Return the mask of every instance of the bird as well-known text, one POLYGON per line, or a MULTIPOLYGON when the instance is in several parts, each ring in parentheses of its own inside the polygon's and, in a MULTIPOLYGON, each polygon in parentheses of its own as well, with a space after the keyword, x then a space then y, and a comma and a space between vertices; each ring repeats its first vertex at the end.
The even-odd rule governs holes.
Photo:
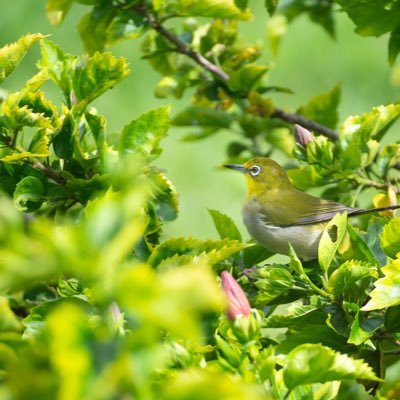
POLYGON ((243 222, 252 237, 271 252, 288 255, 290 243, 299 258, 305 260, 318 259, 318 247, 321 236, 328 223, 337 213, 342 214, 346 212, 349 217, 388 210, 399 209, 400 205, 369 209, 350 207, 343 204, 308 194, 296 188, 291 182, 286 172, 278 163, 271 159, 262 157, 256 157, 242 164, 225 164, 224 167, 238 171, 245 175, 248 193, 242 209, 243 222))

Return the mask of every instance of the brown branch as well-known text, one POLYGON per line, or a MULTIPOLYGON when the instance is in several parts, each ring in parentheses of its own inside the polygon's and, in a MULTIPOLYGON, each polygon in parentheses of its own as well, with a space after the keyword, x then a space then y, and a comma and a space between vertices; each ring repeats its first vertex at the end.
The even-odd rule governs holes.
POLYGON ((333 140, 338 140, 339 136, 337 132, 323 125, 311 120, 309 120, 302 116, 297 114, 291 114, 284 111, 278 108, 276 108, 270 116, 273 118, 278 118, 285 121, 293 124, 297 124, 312 131, 314 131, 333 140))
POLYGON ((135 7, 135 10, 141 14, 146 17, 151 27, 170 42, 176 46, 174 50, 178 52, 187 56, 195 61, 199 65, 210 72, 217 77, 225 81, 229 80, 229 76, 221 69, 212 63, 199 53, 191 48, 184 42, 163 26, 160 20, 159 20, 152 14, 148 10, 142 3, 140 6, 135 7))
MULTIPOLYGON (((134 10, 144 16, 148 21, 151 27, 171 43, 175 45, 174 51, 186 55, 206 70, 210 72, 215 76, 224 81, 229 81, 229 76, 223 70, 208 60, 198 52, 192 49, 183 41, 162 25, 162 20, 154 16, 146 7, 143 3, 134 7, 134 10)), ((288 113, 278 108, 276 108, 271 115, 272 118, 278 118, 284 121, 294 124, 298 124, 306 128, 316 132, 334 140, 338 140, 338 133, 331 129, 323 125, 311 120, 309 120, 300 115, 288 113)))

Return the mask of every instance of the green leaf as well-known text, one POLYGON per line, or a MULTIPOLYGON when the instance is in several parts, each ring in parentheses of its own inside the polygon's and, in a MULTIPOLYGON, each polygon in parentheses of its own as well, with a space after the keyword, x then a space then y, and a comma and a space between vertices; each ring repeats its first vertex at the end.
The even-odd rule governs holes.
POLYGON ((315 121, 330 128, 335 129, 338 121, 338 108, 340 101, 341 93, 341 89, 340 85, 335 85, 329 92, 318 95, 311 98, 307 104, 299 109, 298 113, 302 115, 308 119, 315 121))
POLYGON ((400 235, 400 217, 396 217, 383 227, 382 233, 380 237, 381 238, 380 243, 383 250, 388 256, 395 259, 397 255, 400 251, 400 243, 399 239, 400 235))
POLYGON ((247 64, 239 69, 231 72, 229 80, 227 83, 231 90, 240 92, 247 93, 251 90, 258 84, 259 84, 262 78, 268 71, 270 67, 254 64, 247 64))
POLYGON ((38 63, 39 68, 47 71, 52 81, 63 91, 67 104, 71 104, 71 97, 72 83, 71 79, 72 71, 72 66, 77 57, 66 53, 58 46, 54 43, 48 40, 41 40, 41 58, 38 63))
POLYGON ((356 314, 350 330, 350 334, 348 342, 356 345, 360 345, 364 343, 372 337, 375 331, 383 325, 384 318, 379 316, 377 317, 371 317, 367 318, 359 309, 358 306, 355 305, 356 314))
POLYGON ((134 120, 123 128, 120 139, 119 150, 120 155, 139 154, 149 159, 156 159, 161 153, 160 141, 165 137, 166 137, 170 122, 169 115, 170 108, 168 106, 164 106, 149 111, 143 114, 135 120, 134 120))
POLYGON ((297 386, 315 383, 321 383, 338 380, 349 379, 365 379, 375 381, 381 381, 374 373, 371 367, 362 360, 355 360, 344 354, 338 353, 328 348, 318 344, 303 344, 290 352, 287 357, 283 370, 283 378, 286 385, 290 391, 297 386))
POLYGON ((21 327, 20 323, 17 317, 14 313, 10 305, 9 299, 1 294, 0 299, 0 332, 11 331, 19 331, 21 327))
POLYGON ((55 154, 60 158, 68 160, 72 157, 74 149, 74 137, 73 133, 74 129, 74 120, 70 113, 67 113, 64 117, 62 124, 58 130, 55 134, 52 142, 55 154))
POLYGON ((275 12, 278 5, 279 0, 265 0, 265 6, 267 9, 269 14, 272 16, 275 12))
POLYGON ((194 106, 190 106, 180 113, 173 118, 172 124, 178 126, 191 126, 195 127, 197 126, 214 128, 229 128, 234 119, 232 115, 224 111, 206 107, 194 106))
POLYGON ((345 168, 351 170, 363 166, 363 154, 368 154, 370 150, 367 144, 370 139, 380 140, 390 127, 400 115, 400 104, 390 104, 385 106, 374 107, 371 111, 360 116, 352 116, 346 119, 341 128, 340 135, 340 142, 342 163, 345 168))
POLYGON ((400 25, 399 25, 391 32, 389 42, 388 59, 390 66, 394 65, 399 52, 400 52, 400 25))
POLYGON ((236 240, 240 243, 242 240, 241 234, 233 221, 230 217, 216 210, 208 209, 208 211, 212 218, 216 229, 221 239, 227 239, 236 240))
POLYGON ((10 75, 18 65, 25 55, 30 47, 36 42, 46 37, 39 33, 34 34, 29 34, 20 38, 17 42, 10 44, 5 46, 0 49, 0 83, 4 81, 8 75, 10 75))
POLYGON ((369 1, 351 0, 337 0, 337 2, 349 16, 355 24, 357 33, 364 36, 379 36, 393 30, 398 24, 400 17, 400 5, 397 1, 367 0, 369 1))
POLYGON ((47 16, 50 22, 54 25, 60 25, 69 11, 74 1, 75 0, 47 0, 46 9, 47 16))
POLYGON ((146 175, 149 179, 151 184, 150 188, 151 192, 152 201, 154 204, 156 212, 160 216, 162 220, 166 220, 170 221, 176 218, 178 214, 178 194, 175 187, 165 174, 159 170, 153 168, 147 172, 146 171, 146 175))
POLYGON ((367 311, 385 308, 398 305, 400 304, 400 259, 397 259, 390 264, 382 268, 381 270, 385 277, 379 279, 374 283, 375 289, 370 294, 371 299, 369 301, 365 306, 360 309, 363 311, 367 311))
POLYGON ((250 268, 264 261, 268 258, 274 254, 269 251, 263 246, 254 242, 250 241, 252 246, 247 248, 242 251, 243 264, 245 268, 250 268))
POLYGON ((282 38, 286 32, 287 28, 288 22, 285 16, 281 15, 275 15, 270 18, 267 23, 267 36, 272 53, 275 57, 278 54, 279 46, 282 38))
POLYGON ((91 102, 108 90, 114 87, 120 81, 128 75, 130 71, 127 63, 124 58, 116 58, 110 53, 95 53, 92 57, 88 58, 82 57, 78 59, 74 66, 72 78, 72 86, 78 103, 75 107, 79 109, 83 109, 91 102))
POLYGON ((360 258, 372 264, 379 263, 373 251, 364 240, 362 236, 362 233, 348 223, 347 230, 351 239, 353 248, 358 252, 357 256, 360 255, 360 258))
POLYGON ((344 300, 353 303, 361 304, 365 301, 367 288, 371 285, 373 278, 378 278, 378 273, 376 268, 356 260, 348 260, 331 274, 328 281, 328 289, 333 295, 335 300, 340 302, 344 300))
POLYGON ((235 5, 235 0, 173 0, 165 2, 169 8, 180 14, 192 16, 196 16, 227 19, 247 20, 251 18, 251 13, 247 10, 242 10, 235 5))
POLYGON ((147 21, 143 16, 132 11, 128 10, 125 10, 114 17, 109 25, 108 24, 106 42, 110 44, 119 42, 119 41, 127 39, 135 39, 141 36, 145 33, 148 26, 147 21))
POLYGON ((245 11, 247 9, 248 5, 248 0, 234 0, 234 2, 235 6, 241 10, 241 11, 245 11))
POLYGON ((44 189, 42 182, 39 179, 32 176, 27 176, 20 181, 17 185, 14 194, 14 203, 16 208, 20 211, 28 212, 32 212, 37 210, 42 206, 44 189))
POLYGON ((91 12, 82 16, 77 26, 79 33, 88 54, 92 55, 98 51, 103 52, 108 40, 108 30, 110 25, 117 13, 117 9, 113 7, 111 3, 107 2, 101 2, 101 4, 96 5, 91 12))
POLYGON ((386 310, 385 317, 385 323, 384 321, 385 329, 389 332, 399 332, 400 330, 400 306, 393 306, 395 307, 390 307, 386 310))
POLYGON ((203 258, 211 264, 216 264, 228 258, 243 249, 249 246, 248 244, 240 243, 235 240, 223 239, 225 240, 206 240, 206 241, 190 238, 172 238, 166 240, 156 247, 148 260, 148 263, 153 266, 159 265, 163 260, 176 262, 177 257, 183 256, 186 263, 190 260, 196 258, 203 258))
POLYGON ((285 267, 275 266, 268 266, 264 271, 262 275, 263 277, 255 281, 254 284, 258 289, 257 295, 255 297, 253 301, 256 306, 260 308, 271 303, 271 302, 283 294, 288 292, 292 288, 294 284, 294 279, 290 273, 285 267))
POLYGON ((327 272, 332 262, 336 252, 346 232, 347 224, 347 214, 346 213, 342 214, 336 214, 334 218, 329 222, 323 232, 319 243, 318 252, 318 259, 320 266, 323 271, 327 272))
POLYGON ((287 328, 293 325, 298 324, 310 317, 315 312, 319 311, 320 308, 312 304, 308 305, 304 305, 303 302, 294 302, 289 306, 287 310, 287 314, 283 315, 279 314, 275 314, 271 316, 266 319, 263 326, 267 328, 287 328))
POLYGON ((35 157, 46 157, 50 155, 49 146, 49 141, 50 141, 47 129, 39 129, 33 137, 29 147, 29 152, 35 157))

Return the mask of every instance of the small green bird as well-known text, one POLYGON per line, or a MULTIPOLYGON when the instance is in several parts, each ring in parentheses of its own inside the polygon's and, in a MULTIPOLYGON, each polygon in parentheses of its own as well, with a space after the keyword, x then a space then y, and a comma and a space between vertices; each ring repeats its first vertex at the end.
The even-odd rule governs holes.
POLYGON ((288 254, 290 242, 298 256, 304 260, 318 258, 318 244, 323 231, 328 222, 337 214, 347 212, 348 216, 353 216, 400 208, 400 205, 365 210, 358 208, 348 207, 342 204, 307 194, 295 188, 291 183, 284 169, 274 161, 268 158, 256 157, 243 164, 226 164, 224 167, 236 170, 245 174, 248 192, 242 211, 244 223, 249 233, 259 242, 269 250, 276 253, 288 254))

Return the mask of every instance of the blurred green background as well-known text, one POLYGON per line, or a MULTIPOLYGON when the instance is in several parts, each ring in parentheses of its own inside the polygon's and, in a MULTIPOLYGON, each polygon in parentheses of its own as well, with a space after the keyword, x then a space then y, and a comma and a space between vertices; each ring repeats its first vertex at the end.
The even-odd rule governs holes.
MULTIPOLYGON (((290 87, 295 95, 277 94, 272 97, 277 106, 293 111, 308 100, 311 96, 328 90, 338 83, 342 84, 342 100, 340 108, 340 122, 352 114, 358 114, 370 110, 373 106, 397 101, 399 89, 394 82, 394 74, 387 62, 387 36, 380 38, 363 38, 353 33, 353 24, 344 13, 337 12, 337 41, 332 40, 320 27, 310 22, 305 15, 292 22, 282 41, 278 56, 273 59, 266 40, 266 25, 268 15, 261 1, 254 0, 249 3, 255 17, 253 21, 239 24, 245 41, 263 43, 265 48, 263 62, 271 66, 268 84, 290 87)), ((189 130, 172 128, 164 144, 164 152, 157 165, 166 169, 169 176, 176 186, 180 196, 180 215, 178 219, 166 225, 165 234, 178 236, 217 237, 211 219, 208 215, 207 208, 217 209, 232 216, 244 234, 240 211, 245 194, 243 178, 230 171, 223 171, 216 168, 224 161, 226 144, 237 135, 230 131, 222 132, 203 141, 186 143, 180 140, 189 130)), ((108 119, 108 134, 116 132, 144 111, 162 104, 171 104, 173 115, 189 103, 189 97, 179 100, 174 99, 160 100, 153 95, 155 86, 160 77, 140 56, 141 38, 120 43, 109 50, 116 55, 125 56, 131 65, 132 73, 128 78, 99 100, 93 105, 108 119)), ((24 34, 38 32, 52 35, 52 39, 70 53, 80 54, 84 51, 75 25, 79 19, 89 8, 75 4, 60 28, 50 25, 45 16, 45 0, 19 0, 11 3, 3 1, 0 7, 0 46, 13 41, 24 34)), ((3 89, 11 91, 18 90, 22 85, 36 70, 35 63, 39 56, 39 49, 36 45, 23 61, 22 65, 4 82, 3 89)), ((61 95, 49 83, 45 89, 51 98, 61 105, 61 95)))

